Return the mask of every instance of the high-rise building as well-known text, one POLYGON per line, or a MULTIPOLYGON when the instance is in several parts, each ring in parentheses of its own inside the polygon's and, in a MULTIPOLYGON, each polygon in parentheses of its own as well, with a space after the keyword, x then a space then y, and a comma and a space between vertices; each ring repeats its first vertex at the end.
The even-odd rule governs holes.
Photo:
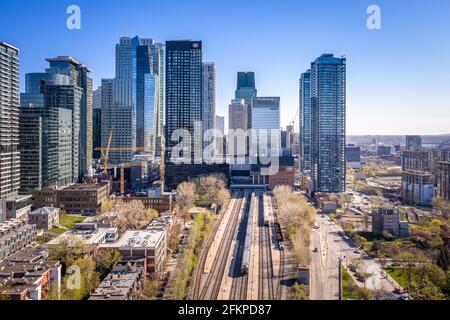
POLYGON ((159 154, 164 116, 163 117, 164 103, 164 53, 162 44, 155 43, 153 39, 140 38, 136 36, 136 38, 122 37, 116 47, 116 78, 111 80, 106 79, 104 84, 109 87, 102 94, 102 108, 102 145, 106 145, 109 139, 110 134, 113 134, 111 159, 112 163, 121 163, 130 161, 136 152, 147 155, 152 158, 159 154), (128 134, 129 138, 122 137, 123 134, 128 134), (122 116, 125 121, 120 121, 122 116))
POLYGON ((50 85, 69 85, 70 81, 69 77, 65 75, 53 73, 29 73, 25 75, 25 82, 26 91, 20 94, 20 103, 21 107, 44 107, 44 96, 42 90, 42 86, 44 83, 50 85))
POLYGON ((248 149, 249 142, 247 136, 247 129, 249 128, 248 119, 249 114, 248 110, 250 106, 246 104, 244 99, 234 99, 229 106, 229 115, 228 119, 229 123, 229 130, 228 140, 233 142, 233 150, 229 150, 230 152, 233 151, 233 155, 238 156, 243 156, 248 155, 248 149), (239 135, 243 135, 240 139, 239 135), (244 142, 241 140, 244 139, 244 142))
MULTIPOLYGON (((11 45, 4 42, 0 42, 0 142, 1 146, 0 155, 0 198, 4 199, 17 196, 19 188, 20 178, 20 163, 19 140, 19 49, 11 45)), ((3 217, 3 212, 0 212, 0 217, 3 217)), ((1 211, 3 206, 0 206, 1 211)))
POLYGON ((346 125, 346 58, 337 58, 330 54, 324 54, 311 64, 311 176, 315 191, 334 193, 340 193, 345 191, 346 170, 345 165, 346 125))
POLYGON ((226 141, 225 136, 225 117, 220 116, 216 116, 215 125, 216 123, 216 130, 218 130, 222 136, 223 137, 217 137, 216 142, 216 154, 219 155, 225 154, 224 148, 226 144, 225 141, 226 141))
POLYGON ((110 161, 114 165, 131 161, 136 152, 147 155, 152 158, 158 154, 156 144, 160 142, 161 130, 163 123, 162 113, 164 97, 164 85, 161 81, 164 76, 163 50, 162 44, 156 43, 152 39, 122 37, 116 47, 116 79, 104 79, 102 83, 102 111, 101 120, 102 124, 101 145, 106 146, 112 134, 110 161))
POLYGON ((225 117, 216 115, 216 119, 215 121, 216 125, 216 129, 223 134, 225 134, 225 117))
POLYGON ((406 150, 418 150, 422 148, 422 140, 421 136, 415 135, 407 135, 406 138, 406 150))
MULTIPOLYGON (((166 141, 167 151, 170 152, 172 147, 176 146, 179 142, 171 140, 173 132, 179 129, 185 129, 189 131, 192 138, 191 145, 194 146, 194 141, 200 139, 200 141, 196 141, 198 146, 202 145, 201 137, 194 137, 194 126, 197 126, 196 130, 201 136, 202 118, 203 114, 202 107, 202 87, 203 81, 202 70, 202 41, 179 40, 181 41, 166 41, 166 132, 165 137, 166 141)), ((191 150, 193 154, 193 147, 191 150)))
POLYGON ((202 88, 203 92, 202 94, 203 104, 202 109, 203 107, 203 130, 204 132, 210 129, 216 129, 216 122, 215 124, 216 117, 216 67, 214 63, 210 62, 206 62, 202 64, 203 70, 203 81, 202 88))
POLYGON ((350 144, 346 146, 346 167, 349 168, 357 169, 361 168, 361 148, 360 146, 356 146, 352 144, 350 144))
POLYGON ((81 180, 88 172, 92 165, 93 141, 92 142, 93 134, 92 120, 93 116, 93 84, 92 80, 89 76, 91 69, 72 57, 68 56, 57 56, 59 57, 46 59, 49 63, 49 68, 45 71, 48 73, 60 74, 69 76, 71 84, 82 89, 82 95, 79 114, 79 125, 80 129, 78 159, 79 165, 78 180, 81 180))
POLYGON ((101 159, 101 152, 100 150, 102 146, 101 141, 101 132, 102 128, 101 124, 102 104, 102 93, 101 86, 96 90, 94 91, 93 96, 93 121, 92 119, 93 127, 93 139, 92 137, 93 145, 93 159, 101 159))
POLYGON ((300 119, 299 125, 300 133, 300 169, 302 173, 310 172, 311 168, 311 97, 310 93, 311 87, 311 75, 310 70, 308 70, 301 75, 300 82, 300 107, 299 111, 300 119))
POLYGON ((243 99, 247 105, 248 111, 248 125, 251 126, 252 122, 252 118, 251 109, 252 99, 257 96, 257 91, 255 83, 255 76, 254 72, 238 72, 237 77, 237 88, 235 94, 235 99, 243 99))
POLYGON ((245 102, 245 100, 241 99, 234 99, 229 106, 229 130, 236 130, 240 129, 245 131, 249 128, 248 119, 248 110, 249 106, 245 102))
POLYGON ((437 179, 437 195, 444 200, 449 201, 450 201, 450 160, 446 161, 443 161, 438 163, 437 168, 436 181, 437 179))
MULTIPOLYGON (((252 110, 251 112, 252 116, 251 120, 252 122, 251 127, 256 133, 258 137, 257 147, 259 151, 259 155, 267 156, 268 155, 279 152, 281 146, 280 121, 280 97, 252 97, 252 110)), ((251 155, 256 156, 254 153, 251 155)))

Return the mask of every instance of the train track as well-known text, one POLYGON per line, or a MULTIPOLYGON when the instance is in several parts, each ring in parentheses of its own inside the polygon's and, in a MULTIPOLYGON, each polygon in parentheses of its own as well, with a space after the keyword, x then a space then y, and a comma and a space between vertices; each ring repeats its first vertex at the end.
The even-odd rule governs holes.
POLYGON ((199 262, 196 269, 195 278, 193 288, 193 293, 192 295, 194 300, 199 298, 202 276, 203 278, 203 271, 205 266, 209 251, 214 241, 214 239, 221 224, 225 215, 226 211, 223 211, 219 218, 216 222, 213 230, 205 246, 202 248, 202 252, 200 256, 199 262))
POLYGON ((217 300, 219 294, 222 281, 232 243, 234 232, 236 228, 238 221, 239 215, 239 211, 245 198, 240 197, 235 203, 231 213, 231 223, 228 223, 224 231, 224 241, 221 242, 225 245, 221 245, 218 251, 212 267, 205 282, 205 285, 198 296, 200 300, 205 300, 209 298, 211 300, 217 300))
POLYGON ((230 300, 246 300, 247 296, 248 278, 248 274, 242 274, 242 266, 243 258, 245 247, 245 240, 247 227, 248 223, 252 223, 249 220, 250 216, 251 200, 247 201, 244 209, 244 213, 239 229, 237 238, 238 244, 235 258, 233 262, 233 279, 230 296, 230 300))
MULTIPOLYGON (((279 271, 277 279, 277 283, 275 293, 275 299, 277 300, 281 300, 283 291, 282 281, 285 275, 285 254, 284 250, 280 252, 280 262, 279 271)), ((273 209, 273 214, 275 221, 278 221, 278 217, 276 203, 275 203, 273 195, 269 197, 271 205, 273 209)))
POLYGON ((275 296, 273 281, 273 267, 272 252, 270 238, 270 231, 268 227, 266 227, 265 222, 268 217, 266 217, 264 207, 264 200, 263 196, 259 195, 258 198, 258 204, 259 206, 258 211, 259 213, 258 218, 259 240, 259 261, 260 265, 259 272, 259 299, 264 300, 274 300, 274 294, 275 296))

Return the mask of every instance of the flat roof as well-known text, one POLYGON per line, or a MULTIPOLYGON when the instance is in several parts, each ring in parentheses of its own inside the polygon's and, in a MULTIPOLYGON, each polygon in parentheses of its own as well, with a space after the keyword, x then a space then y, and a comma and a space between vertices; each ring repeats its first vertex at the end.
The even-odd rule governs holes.
POLYGON ((106 184, 98 183, 100 184, 75 184, 62 189, 59 191, 96 191, 100 189, 109 186, 106 184))
POLYGON ((69 62, 71 63, 79 66, 86 69, 88 72, 92 72, 92 70, 90 68, 83 64, 78 60, 70 56, 58 56, 54 58, 46 58, 46 61, 49 62, 69 62))
POLYGON ((154 248, 161 240, 165 234, 165 230, 137 230, 135 231, 129 231, 125 232, 123 236, 115 243, 106 243, 101 245, 101 247, 108 248, 154 248))

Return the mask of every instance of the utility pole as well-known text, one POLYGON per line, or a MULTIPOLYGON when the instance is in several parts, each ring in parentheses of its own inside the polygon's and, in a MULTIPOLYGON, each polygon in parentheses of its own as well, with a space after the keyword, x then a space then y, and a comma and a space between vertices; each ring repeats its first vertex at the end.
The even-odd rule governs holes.
POLYGON ((343 300, 342 293, 343 290, 342 289, 342 259, 340 256, 338 266, 339 283, 339 300, 343 300))

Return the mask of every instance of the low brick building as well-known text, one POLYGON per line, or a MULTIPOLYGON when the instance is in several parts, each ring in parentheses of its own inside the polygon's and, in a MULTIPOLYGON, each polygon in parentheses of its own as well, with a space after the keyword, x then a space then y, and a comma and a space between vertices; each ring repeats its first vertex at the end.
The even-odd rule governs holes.
POLYGON ((29 224, 34 224, 39 229, 48 230, 59 226, 59 217, 60 209, 52 207, 44 207, 37 209, 28 214, 28 220, 29 224))
POLYGON ((44 206, 50 206, 57 207, 71 214, 94 215, 100 214, 104 202, 108 200, 109 192, 109 188, 107 184, 100 183, 96 184, 75 184, 62 189, 50 188, 43 189, 35 192, 33 196, 33 208, 40 208, 44 206))

